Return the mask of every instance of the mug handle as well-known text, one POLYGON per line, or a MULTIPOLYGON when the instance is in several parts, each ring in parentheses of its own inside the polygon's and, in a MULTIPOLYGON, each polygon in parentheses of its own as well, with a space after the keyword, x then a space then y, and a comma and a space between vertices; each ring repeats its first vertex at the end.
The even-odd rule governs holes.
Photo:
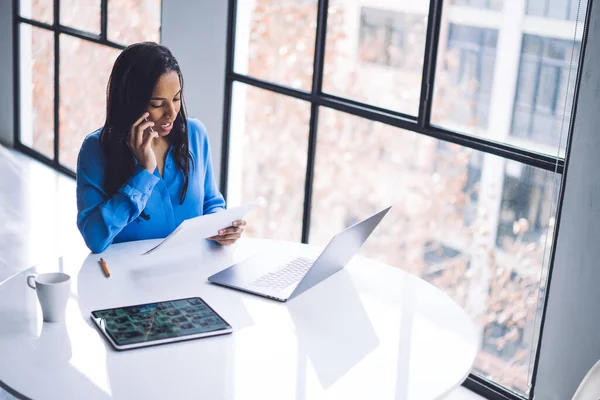
POLYGON ((32 275, 27 276, 27 285, 31 288, 35 290, 36 288, 35 281, 36 275, 32 274, 32 275), (31 283, 30 279, 33 279, 33 284, 31 283))

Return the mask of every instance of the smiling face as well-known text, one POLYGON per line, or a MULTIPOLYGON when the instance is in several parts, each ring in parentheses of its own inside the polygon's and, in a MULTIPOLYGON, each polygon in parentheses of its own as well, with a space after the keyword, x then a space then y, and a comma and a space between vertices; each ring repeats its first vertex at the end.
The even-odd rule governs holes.
POLYGON ((155 86, 147 110, 149 114, 148 120, 155 122, 153 129, 157 132, 160 137, 164 137, 168 135, 173 128, 173 124, 181 108, 181 87, 178 74, 174 71, 170 71, 160 77, 155 86))

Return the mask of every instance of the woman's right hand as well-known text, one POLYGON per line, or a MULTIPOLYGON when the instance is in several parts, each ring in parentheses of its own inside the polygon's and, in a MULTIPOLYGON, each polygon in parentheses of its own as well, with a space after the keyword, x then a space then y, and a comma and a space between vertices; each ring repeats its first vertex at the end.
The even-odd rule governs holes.
POLYGON ((150 115, 146 112, 131 126, 128 145, 137 160, 139 165, 145 169, 150 173, 153 174, 157 166, 157 160, 151 145, 153 139, 158 137, 158 133, 151 129, 145 132, 148 128, 154 127, 154 123, 145 119, 150 115))

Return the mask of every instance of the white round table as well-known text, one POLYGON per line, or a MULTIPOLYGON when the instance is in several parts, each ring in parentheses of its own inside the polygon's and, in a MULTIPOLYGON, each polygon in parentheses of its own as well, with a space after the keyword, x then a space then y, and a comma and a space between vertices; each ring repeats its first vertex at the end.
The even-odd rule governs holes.
POLYGON ((441 398, 461 384, 471 370, 479 345, 479 335, 465 312, 446 295, 431 285, 398 269, 361 257, 355 257, 344 269, 287 303, 281 303, 207 283, 207 276, 255 254, 300 254, 314 257, 320 249, 302 244, 242 238, 235 246, 223 247, 201 240, 195 249, 141 256, 142 252, 154 246, 157 240, 112 245, 103 255, 111 271, 110 279, 105 277, 98 262, 100 255, 78 252, 24 271, 0 285, 0 384, 18 397, 40 400, 49 399, 368 399, 424 400, 441 398), (119 352, 112 349, 90 320, 91 310, 194 296, 200 296, 233 326, 234 332, 228 335, 119 352), (26 286, 26 276, 31 273, 61 271, 71 274, 72 282, 65 323, 43 323, 35 292, 26 286))

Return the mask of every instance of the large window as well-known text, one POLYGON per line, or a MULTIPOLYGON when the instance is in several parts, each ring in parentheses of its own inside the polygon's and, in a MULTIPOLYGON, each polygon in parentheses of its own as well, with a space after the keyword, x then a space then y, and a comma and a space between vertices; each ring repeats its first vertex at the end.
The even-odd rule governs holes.
POLYGON ((85 136, 103 125, 105 117, 106 86, 112 66, 119 53, 126 45, 143 40, 159 41, 161 0, 132 1, 98 0, 83 1, 69 0, 20 0, 15 10, 14 23, 17 27, 19 45, 15 50, 15 56, 18 63, 18 89, 16 147, 41 160, 74 176, 78 152, 85 136))
MULTIPOLYGON (((419 2, 404 0, 257 0, 232 2, 227 77, 222 187, 231 206, 263 196, 269 204, 249 221, 248 235, 324 244, 338 231, 391 204, 393 209, 362 249, 362 253, 430 281, 464 307, 481 332, 481 350, 466 385, 495 388, 509 398, 531 398, 550 258, 564 154, 576 82, 585 4, 581 5, 579 14, 565 11, 560 19, 550 14, 546 0, 543 14, 531 12, 534 1, 466 0, 419 2)), ((575 2, 565 2, 565 10, 572 10, 575 2)))

